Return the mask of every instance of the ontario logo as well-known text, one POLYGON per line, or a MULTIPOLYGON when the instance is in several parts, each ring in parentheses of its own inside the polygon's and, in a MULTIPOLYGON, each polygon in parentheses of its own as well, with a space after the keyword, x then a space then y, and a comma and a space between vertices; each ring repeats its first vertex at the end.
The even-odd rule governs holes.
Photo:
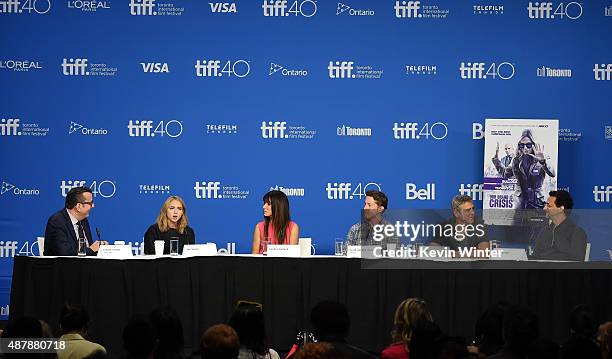
POLYGON ((26 188, 20 188, 8 182, 3 181, 0 190, 0 195, 11 194, 15 196, 37 196, 41 193, 38 189, 34 188, 24 189, 26 188))
POLYGON ((91 135, 108 135, 108 131, 107 129, 99 128, 89 128, 82 125, 78 123, 71 121, 69 127, 68 133, 70 134, 91 135))
POLYGON ((269 71, 268 76, 272 76, 276 74, 280 74, 284 77, 304 77, 308 76, 308 71, 304 69, 289 69, 283 66, 273 62, 271 62, 269 71))
POLYGON ((375 11, 370 9, 357 9, 345 4, 339 2, 337 5, 336 14, 336 15, 340 15, 359 16, 373 16, 375 15, 375 11))

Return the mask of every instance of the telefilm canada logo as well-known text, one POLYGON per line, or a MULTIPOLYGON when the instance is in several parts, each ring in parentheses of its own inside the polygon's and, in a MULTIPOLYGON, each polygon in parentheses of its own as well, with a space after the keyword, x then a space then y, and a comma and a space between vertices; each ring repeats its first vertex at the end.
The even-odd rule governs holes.
POLYGON ((159 0, 130 0, 129 5, 129 11, 131 16, 182 16, 186 8, 177 6, 171 1, 159 0))
POLYGON ((41 62, 37 60, 17 59, 0 59, 0 71, 28 72, 33 71, 42 70, 43 68, 41 62))
POLYGON ((195 181, 194 190, 196 199, 213 200, 231 199, 238 200, 247 200, 250 194, 250 190, 245 189, 235 185, 226 185, 221 183, 221 181, 212 180, 205 180, 201 181, 195 181))
POLYGON ((117 67, 101 62, 92 62, 87 58, 63 58, 61 65, 62 76, 78 77, 83 76, 112 77, 117 76, 118 69, 117 67))
POLYGON ((111 6, 111 1, 107 0, 68 0, 67 8, 72 9, 79 11, 86 12, 95 12, 107 10, 110 10, 111 6))
POLYGON ((328 63, 328 75, 330 79, 381 79, 382 78, 384 70, 374 65, 357 64, 355 61, 341 60, 335 61, 333 60, 328 63))
POLYGON ((205 133, 208 135, 234 135, 238 133, 239 128, 237 124, 223 123, 209 123, 204 125, 205 133))
POLYGON ((18 15, 27 14, 36 14, 41 15, 48 14, 51 9, 51 0, 0 0, 0 14, 20 14, 18 15))
POLYGON ((172 190, 172 189, 171 185, 163 184, 140 184, 139 187, 139 194, 153 195, 164 194, 170 194, 172 190))
POLYGON ((24 122, 19 118, 11 117, 6 117, 2 116, 0 119, 0 136, 20 136, 43 137, 47 136, 49 132, 49 128, 40 126, 38 123, 24 122))
POLYGON ((493 5, 487 4, 489 5, 478 4, 480 5, 472 5, 474 15, 503 15, 504 13, 504 6, 502 5, 493 5))
POLYGON ((317 130, 309 129, 301 125, 291 125, 284 121, 262 121, 260 129, 262 138, 267 140, 271 139, 288 140, 310 140, 316 138, 317 130))
POLYGON ((278 76, 287 77, 308 77, 308 70, 299 68, 291 68, 281 65, 277 63, 271 62, 269 70, 268 75, 278 77, 278 76))
POLYGON ((35 188, 22 188, 8 182, 3 181, 0 190, 0 195, 5 195, 22 196, 38 196, 40 193, 39 189, 35 188))
POLYGON ((85 126, 80 123, 75 122, 71 120, 68 129, 68 134, 72 134, 89 136, 93 136, 108 135, 109 131, 104 128, 92 128, 85 126))
POLYGON ((426 77, 433 76, 437 75, 438 70, 438 66, 433 64, 426 65, 424 64, 409 64, 405 66, 405 74, 410 77, 426 77))

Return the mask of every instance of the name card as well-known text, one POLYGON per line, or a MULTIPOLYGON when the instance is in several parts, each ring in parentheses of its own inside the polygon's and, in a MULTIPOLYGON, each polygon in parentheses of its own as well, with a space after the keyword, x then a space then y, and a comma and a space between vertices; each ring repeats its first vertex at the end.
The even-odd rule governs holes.
POLYGON ((351 245, 347 246, 347 257, 354 258, 378 258, 374 256, 374 249, 377 248, 381 248, 381 246, 370 245, 364 246, 354 245, 351 245))
POLYGON ((208 243, 204 244, 194 244, 184 245, 182 255, 186 257, 205 256, 213 256, 217 255, 217 248, 215 243, 208 243))
POLYGON ((272 257, 300 257, 300 245, 279 245, 269 244, 267 248, 267 256, 272 257))
POLYGON ((127 259, 133 257, 132 251, 130 245, 119 245, 116 244, 112 245, 101 245, 98 250, 97 257, 111 259, 127 259))
POLYGON ((527 261, 528 259, 525 249, 521 248, 497 248, 496 251, 498 255, 491 255, 490 259, 493 260, 522 261, 527 261))

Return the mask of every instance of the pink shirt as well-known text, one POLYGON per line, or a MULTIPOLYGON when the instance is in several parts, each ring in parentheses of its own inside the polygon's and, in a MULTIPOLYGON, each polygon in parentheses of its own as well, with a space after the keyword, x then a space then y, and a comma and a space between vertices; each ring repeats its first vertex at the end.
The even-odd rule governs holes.
MULTIPOLYGON (((293 227, 296 225, 294 221, 290 221, 287 227, 284 240, 283 241, 279 241, 274 230, 272 223, 270 222, 268 226, 268 232, 269 244, 290 244, 290 238, 293 227)), ((260 244, 259 253, 262 253, 261 243, 264 239, 265 235, 264 234, 264 221, 262 221, 257 224, 260 236, 260 244)))
POLYGON ((409 359, 409 354, 406 350, 405 346, 403 342, 394 343, 382 351, 381 355, 381 359, 409 359))

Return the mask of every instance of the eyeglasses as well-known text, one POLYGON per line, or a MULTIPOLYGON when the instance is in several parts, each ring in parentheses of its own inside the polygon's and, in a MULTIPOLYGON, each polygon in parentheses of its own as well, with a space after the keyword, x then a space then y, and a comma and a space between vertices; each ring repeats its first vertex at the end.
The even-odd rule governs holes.
POLYGON ((87 204, 91 206, 95 205, 94 204, 94 202, 92 201, 88 201, 90 202, 79 202, 84 205, 87 204))
POLYGON ((524 149, 522 148, 527 147, 529 149, 531 149, 533 147, 533 143, 519 143, 518 146, 520 149, 524 149))
POLYGON ((261 303, 243 300, 239 300, 236 304, 235 309, 246 306, 253 306, 260 310, 263 310, 263 307, 261 303))

